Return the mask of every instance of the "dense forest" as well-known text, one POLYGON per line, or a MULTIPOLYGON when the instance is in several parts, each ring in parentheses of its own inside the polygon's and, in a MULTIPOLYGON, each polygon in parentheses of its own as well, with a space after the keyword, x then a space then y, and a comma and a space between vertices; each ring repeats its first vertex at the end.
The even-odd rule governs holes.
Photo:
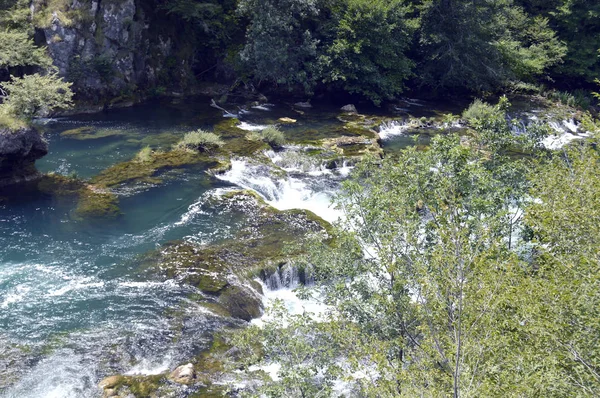
MULTIPOLYGON (((188 235, 173 243, 157 242, 143 264, 154 261, 169 278, 197 289, 186 298, 210 302, 204 310, 232 321, 211 336, 210 349, 197 350, 171 373, 128 373, 111 362, 95 374, 105 397, 255 396, 260 397, 595 397, 600 395, 600 168, 598 107, 600 76, 600 1, 581 0, 72 0, 0 0, 0 188, 5 174, 19 174, 11 183, 41 179, 47 197, 50 184, 78 197, 78 206, 99 219, 109 213, 114 223, 89 228, 118 228, 119 200, 126 204, 138 192, 126 184, 161 187, 163 169, 183 173, 195 165, 212 178, 240 185, 244 192, 227 192, 218 200, 255 201, 250 226, 226 243, 184 242, 188 235), (184 135, 162 127, 154 141, 141 134, 89 126, 61 130, 53 142, 72 139, 93 143, 77 149, 86 156, 101 139, 120 139, 102 156, 107 157, 135 144, 135 154, 96 167, 90 178, 51 172, 41 176, 32 164, 48 152, 47 142, 39 136, 40 120, 68 110, 105 110, 150 99, 187 98, 201 93, 212 101, 184 135), (330 211, 342 215, 332 222, 293 206, 275 210, 275 200, 255 187, 268 180, 270 193, 300 174, 339 181, 330 211), (292 313, 281 300, 263 309, 260 299, 269 277, 292 271, 300 285, 293 293, 306 303, 318 303, 319 311, 292 313), (471 104, 463 111, 416 118, 405 108, 402 122, 382 113, 408 96, 422 100, 471 104), (381 131, 396 125, 415 140, 396 151, 386 149, 381 131), (286 115, 253 125, 243 116, 274 107, 285 102, 286 115), (303 131, 312 100, 335 105, 335 116, 318 114, 303 131), (544 108, 518 112, 510 105, 513 98, 544 108), (372 116, 359 114, 350 103, 373 111, 372 116)), ((11 204, 0 190, 0 211, 11 204)), ((171 307, 170 321, 185 312, 171 307)), ((127 231, 122 240, 142 239, 127 231)), ((207 215, 222 206, 213 201, 207 215)), ((14 183, 11 196, 22 188, 14 183)))
POLYGON ((543 85, 569 90, 589 90, 600 71, 598 59, 600 44, 600 5, 582 0, 556 0, 544 2, 529 0, 477 1, 449 0, 422 0, 367 1, 355 0, 194 1, 190 0, 124 2, 121 10, 112 15, 128 45, 139 45, 133 51, 146 51, 146 55, 155 58, 159 42, 172 49, 158 58, 161 64, 152 78, 138 79, 128 75, 139 60, 122 67, 128 56, 120 46, 113 50, 106 40, 119 41, 120 37, 111 37, 96 19, 104 17, 105 22, 111 14, 94 14, 100 5, 108 8, 110 3, 91 2, 41 1, 4 0, 0 5, 1 43, 0 80, 7 81, 11 75, 20 78, 52 64, 43 48, 46 42, 63 78, 73 83, 76 92, 89 96, 89 76, 96 76, 103 86, 121 85, 115 93, 100 87, 96 91, 123 95, 164 93, 176 87, 186 90, 203 81, 214 81, 272 92, 301 96, 350 94, 379 104, 409 90, 434 96, 496 93, 508 88, 535 91, 543 85), (64 53, 60 46, 66 46, 72 32, 86 31, 85 35, 92 35, 97 46, 70 53, 64 53), (113 78, 125 74, 123 83, 113 78), (151 24, 144 34, 142 24, 151 24), (147 43, 135 40, 140 34, 147 43))

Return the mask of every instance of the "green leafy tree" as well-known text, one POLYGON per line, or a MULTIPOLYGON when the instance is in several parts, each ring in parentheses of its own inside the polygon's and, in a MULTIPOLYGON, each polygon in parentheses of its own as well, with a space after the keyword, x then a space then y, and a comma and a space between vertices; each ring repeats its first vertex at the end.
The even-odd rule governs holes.
MULTIPOLYGON (((512 249, 512 237, 521 219, 523 202, 515 199, 527 192, 526 160, 506 164, 498 161, 503 154, 480 149, 493 147, 498 150, 518 143, 508 138, 491 140, 489 144, 461 142, 460 136, 453 135, 434 139, 429 150, 406 149, 397 160, 371 161, 358 165, 354 179, 346 183, 338 204, 346 216, 337 233, 334 248, 313 245, 304 265, 311 270, 324 295, 324 302, 333 308, 325 322, 334 344, 329 348, 337 350, 345 376, 366 396, 500 396, 499 391, 511 395, 508 380, 521 377, 527 372, 515 366, 514 350, 518 345, 519 319, 512 316, 511 302, 514 289, 523 273, 521 261, 512 249)), ((491 132, 477 126, 474 140, 487 139, 491 132)), ((497 128, 491 123, 484 126, 489 130, 497 128)), ((319 365, 328 369, 329 364, 324 360, 319 365)), ((498 112, 505 124, 504 114, 498 112)), ((289 366, 307 366, 297 363, 289 366)))
POLYGON ((600 176, 598 172, 600 157, 597 150, 586 143, 575 145, 555 154, 549 161, 541 162, 532 175, 533 186, 531 193, 536 199, 526 210, 526 221, 534 238, 533 262, 535 273, 528 281, 526 293, 534 296, 529 299, 537 305, 526 306, 522 316, 529 332, 529 337, 543 355, 539 360, 540 366, 545 366, 545 372, 556 375, 553 387, 555 396, 595 396, 600 389, 600 285, 600 210, 598 203, 600 196, 600 176))
POLYGON ((306 93, 311 93, 320 76, 316 61, 318 52, 319 38, 316 32, 316 25, 325 21, 317 19, 321 9, 317 0, 242 0, 239 4, 239 12, 250 20, 247 32, 246 43, 240 54, 242 60, 247 66, 257 81, 265 81, 291 89, 301 87, 306 93))
POLYGON ((363 0, 348 0, 340 5, 336 16, 338 20, 332 43, 321 57, 324 73, 324 82, 337 84, 347 92, 360 94, 378 104, 383 100, 390 100, 403 91, 403 83, 411 75, 412 63, 405 54, 411 43, 412 26, 408 16, 408 9, 403 0, 387 1, 380 0, 367 2, 363 0))
POLYGON ((46 53, 44 48, 37 47, 27 33, 16 31, 0 31, 0 68, 6 69, 18 66, 28 66, 51 67, 51 60, 46 53))
POLYGON ((12 77, 12 81, 1 83, 2 88, 8 92, 8 95, 0 106, 6 111, 14 115, 18 118, 27 120, 35 117, 46 116, 53 110, 57 108, 66 108, 70 106, 73 93, 70 89, 71 83, 65 82, 55 73, 44 75, 37 74, 27 75, 21 78, 12 77))
POLYGON ((539 75, 549 67, 560 61, 565 52, 565 48, 548 25, 548 20, 542 17, 531 17, 511 0, 476 1, 470 0, 426 0, 421 6, 420 48, 422 69, 421 78, 425 84, 439 88, 483 91, 496 89, 513 79, 526 79, 539 75))

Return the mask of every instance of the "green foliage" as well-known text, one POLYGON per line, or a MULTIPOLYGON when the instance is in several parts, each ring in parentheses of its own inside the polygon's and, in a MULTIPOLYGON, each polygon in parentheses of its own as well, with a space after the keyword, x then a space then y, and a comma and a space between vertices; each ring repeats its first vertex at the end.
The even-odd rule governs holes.
MULTIPOLYGON (((303 381, 305 388, 328 388, 328 381, 341 374, 357 388, 360 396, 419 396, 426 390, 428 396, 495 396, 500 386, 498 381, 516 377, 511 351, 517 337, 518 320, 508 317, 505 309, 510 303, 513 286, 522 272, 513 250, 515 229, 521 223, 523 202, 520 198, 528 191, 528 160, 506 162, 499 149, 516 143, 507 139, 492 141, 497 151, 486 155, 487 146, 478 141, 473 145, 464 145, 457 135, 435 137, 429 150, 405 149, 397 160, 371 160, 358 165, 354 179, 345 183, 337 204, 346 216, 338 228, 334 247, 316 243, 310 244, 311 252, 302 262, 312 273, 331 312, 320 322, 305 321, 294 329, 312 331, 288 336, 287 328, 277 335, 277 324, 267 326, 268 342, 264 347, 270 354, 271 344, 290 344, 290 349, 280 348, 268 357, 278 359, 294 353, 296 346, 316 358, 297 361, 283 359, 280 375, 297 374, 304 369, 319 369, 325 380, 321 382, 308 374, 303 381), (321 333, 328 338, 315 343, 310 341, 321 333)), ((499 120, 475 126, 477 139, 486 139, 499 120)), ((492 109, 505 124, 503 104, 492 109)))
POLYGON ((556 66, 555 72, 567 78, 574 80, 579 86, 583 80, 590 84, 600 73, 600 64, 598 60, 598 48, 600 48, 600 2, 581 0, 561 0, 556 7, 547 11, 558 34, 559 38, 567 44, 568 50, 564 62, 556 66))
POLYGON ((199 129, 195 131, 186 133, 183 139, 178 142, 175 146, 178 150, 179 149, 198 151, 208 151, 222 146, 225 144, 222 140, 217 134, 199 129))
MULTIPOLYGON (((463 114, 463 118, 468 122, 473 131, 475 138, 475 144, 483 151, 490 152, 492 157, 510 150, 525 151, 529 152, 541 148, 541 140, 550 133, 549 126, 542 124, 530 124, 524 132, 518 135, 513 132, 513 122, 509 120, 506 114, 511 104, 504 95, 496 105, 491 105, 480 100, 476 99, 463 114)), ((501 156, 499 161, 504 161, 501 156)))
MULTIPOLYGON (((479 103, 473 109, 474 144, 466 144, 456 135, 435 137, 428 152, 406 148, 396 160, 372 160, 358 164, 354 178, 347 182, 336 204, 346 214, 337 229, 334 245, 314 242, 300 264, 314 276, 320 298, 330 309, 315 319, 308 315, 290 316, 278 305, 262 328, 253 327, 245 331, 240 344, 250 365, 265 359, 280 364, 279 381, 268 380, 255 393, 271 396, 329 396, 334 379, 349 382, 354 396, 454 396, 516 397, 529 396, 593 396, 600 386, 599 368, 600 304, 600 210, 597 204, 600 197, 600 156, 594 146, 582 142, 535 163, 527 159, 511 160, 500 153, 508 147, 521 144, 517 139, 490 140, 490 131, 502 135, 507 124, 503 110, 509 105, 505 99, 495 106, 479 103), (265 342, 257 348, 256 340, 265 342)), ((300 294, 310 297, 316 290, 306 287, 300 294)))
POLYGON ((403 83, 410 76, 413 63, 405 54, 409 47, 412 31, 405 2, 400 0, 387 1, 381 0, 366 2, 362 0, 347 0, 340 8, 336 17, 339 20, 334 30, 333 41, 327 48, 321 58, 325 83, 336 83, 347 92, 360 94, 377 104, 384 100, 390 100, 403 91, 403 83))
POLYGON ((13 76, 11 81, 0 84, 9 94, 7 98, 0 106, 6 112, 12 114, 16 117, 28 120, 34 117, 46 116, 55 109, 69 107, 72 103, 71 99, 73 94, 70 88, 72 84, 63 81, 56 73, 50 73, 46 75, 41 75, 37 73, 19 78, 13 76))
POLYGON ((260 132, 260 139, 267 143, 273 147, 277 148, 278 147, 282 147, 285 143, 286 139, 284 134, 277 127, 273 126, 269 126, 260 132))
POLYGON ((484 119, 490 116, 494 113, 494 107, 484 102, 479 99, 475 99, 473 103, 464 111, 462 115, 463 119, 469 121, 473 121, 479 119, 484 119))
POLYGON ((266 81, 292 89, 298 86, 308 93, 312 92, 319 78, 318 66, 315 61, 318 54, 319 37, 314 28, 317 24, 320 9, 318 0, 241 0, 238 9, 241 14, 249 19, 250 23, 248 27, 246 44, 240 54, 241 59, 250 70, 258 81, 266 81))
POLYGON ((279 375, 280 379, 275 382, 265 375, 259 394, 247 394, 258 397, 262 396, 275 397, 330 397, 333 393, 333 384, 336 377, 341 376, 341 369, 334 364, 336 352, 330 348, 336 344, 334 335, 328 333, 328 325, 316 322, 309 314, 299 315, 289 315, 282 302, 278 301, 272 307, 268 309, 266 315, 273 320, 267 323, 262 327, 252 326, 235 335, 233 343, 241 352, 242 363, 247 371, 250 366, 260 362, 263 357, 270 358, 283 368, 279 375))
POLYGON ((51 60, 47 55, 44 48, 36 47, 32 40, 26 32, 14 31, 0 31, 0 68, 8 68, 18 66, 36 66, 47 67, 51 66, 51 60))
POLYGON ((550 28, 547 19, 540 17, 531 17, 511 0, 480 2, 464 0, 453 1, 441 0, 425 0, 421 6, 421 28, 419 33, 422 69, 420 75, 421 80, 426 84, 435 88, 458 89, 477 91, 495 90, 513 79, 526 79, 541 74, 547 68, 560 61, 566 50, 550 28))
POLYGON ((535 247, 533 263, 536 273, 531 278, 525 290, 534 304, 523 310, 522 317, 526 320, 532 343, 539 351, 548 372, 556 375, 555 389, 571 396, 594 396, 600 388, 600 351, 599 347, 600 325, 597 320, 600 316, 600 210, 597 204, 600 196, 600 176, 597 171, 600 164, 598 151, 587 144, 577 144, 555 155, 547 162, 541 162, 532 175, 533 188, 530 193, 537 199, 527 208, 526 221, 533 234, 535 247))
POLYGON ((5 128, 9 130, 17 130, 26 127, 27 124, 22 120, 14 116, 9 108, 4 106, 0 105, 0 128, 5 128))

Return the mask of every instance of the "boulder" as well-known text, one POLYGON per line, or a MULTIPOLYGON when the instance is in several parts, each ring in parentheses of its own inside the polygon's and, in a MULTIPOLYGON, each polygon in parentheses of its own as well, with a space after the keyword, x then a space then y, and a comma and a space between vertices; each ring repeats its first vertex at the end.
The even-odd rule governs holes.
POLYGON ((111 376, 104 378, 98 385, 100 389, 106 390, 115 389, 122 381, 123 377, 118 375, 113 375, 115 376, 111 376))
POLYGON ((349 104, 342 107, 341 110, 342 111, 346 113, 356 114, 358 113, 356 108, 355 105, 351 104, 349 104))
POLYGON ((260 317, 262 315, 263 303, 260 297, 250 289, 244 286, 230 285, 223 290, 218 299, 218 301, 222 306, 226 308, 233 317, 247 321, 260 317))
POLYGON ((35 161, 45 156, 48 152, 48 143, 35 128, 22 128, 17 130, 0 129, 0 187, 26 181, 29 181, 41 177, 41 174, 35 169, 35 161))
POLYGON ((195 376, 195 372, 192 363, 187 363, 189 364, 179 366, 169 375, 169 379, 174 382, 180 384, 191 384, 194 380, 195 376))

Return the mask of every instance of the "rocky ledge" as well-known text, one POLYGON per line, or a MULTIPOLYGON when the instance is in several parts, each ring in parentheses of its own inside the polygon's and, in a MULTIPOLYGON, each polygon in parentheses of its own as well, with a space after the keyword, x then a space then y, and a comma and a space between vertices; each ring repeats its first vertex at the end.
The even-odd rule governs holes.
POLYGON ((48 144, 38 131, 32 128, 22 128, 17 130, 0 129, 0 187, 31 180, 41 177, 41 174, 35 169, 35 161, 45 156, 48 152, 48 144))

